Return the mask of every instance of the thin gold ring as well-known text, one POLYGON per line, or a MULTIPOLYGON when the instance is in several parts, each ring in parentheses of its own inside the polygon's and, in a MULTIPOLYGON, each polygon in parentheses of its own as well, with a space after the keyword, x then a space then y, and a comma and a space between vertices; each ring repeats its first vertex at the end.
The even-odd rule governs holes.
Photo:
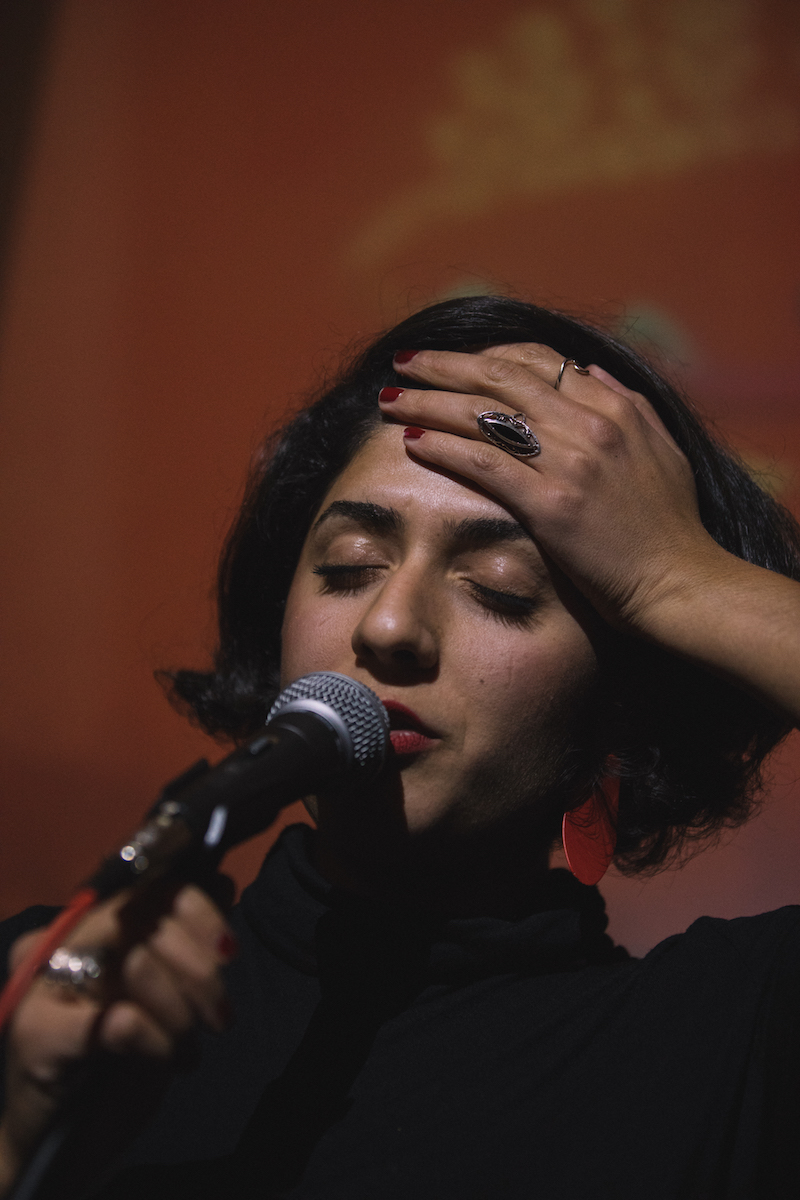
POLYGON ((577 364, 576 360, 569 358, 565 358, 562 362, 558 374, 557 379, 554 385, 554 390, 558 391, 560 387, 565 370, 568 365, 572 365, 575 371, 582 375, 589 375, 589 370, 577 364))

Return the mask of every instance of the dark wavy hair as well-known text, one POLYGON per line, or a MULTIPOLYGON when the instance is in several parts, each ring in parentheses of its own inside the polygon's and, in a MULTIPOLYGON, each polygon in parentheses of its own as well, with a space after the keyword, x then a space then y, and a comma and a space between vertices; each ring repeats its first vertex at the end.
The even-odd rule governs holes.
MULTIPOLYGON (((711 536, 727 550, 745 560, 793 578, 800 578, 800 529, 790 514, 755 483, 737 457, 710 434, 686 400, 642 358, 605 332, 564 314, 505 297, 481 296, 443 302, 417 312, 355 355, 332 384, 266 443, 254 463, 242 508, 224 547, 218 579, 219 642, 212 671, 179 670, 168 675, 173 701, 213 735, 241 739, 258 730, 278 689, 281 626, 285 602, 305 536, 326 493, 381 419, 376 400, 379 388, 402 382, 391 367, 394 353, 401 349, 475 350, 492 345, 538 341, 579 362, 598 364, 629 388, 645 394, 688 459, 695 475, 701 519, 711 536)), ((604 754, 616 754, 622 775, 616 864, 626 872, 653 870, 719 830, 745 821, 759 795, 763 759, 788 731, 787 723, 752 697, 698 667, 631 637, 610 633, 601 661, 608 704, 595 747, 591 781, 584 772, 581 799, 599 776, 604 754)))

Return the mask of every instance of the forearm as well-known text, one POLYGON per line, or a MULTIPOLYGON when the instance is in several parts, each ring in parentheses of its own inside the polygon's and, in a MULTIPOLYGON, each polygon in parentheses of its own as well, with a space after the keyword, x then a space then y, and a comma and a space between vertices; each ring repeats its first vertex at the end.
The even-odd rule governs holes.
POLYGON ((667 649, 701 665, 757 696, 795 726, 800 725, 800 583, 743 561, 718 548, 682 577, 677 575, 660 601, 652 606, 642 624, 642 633, 667 649))

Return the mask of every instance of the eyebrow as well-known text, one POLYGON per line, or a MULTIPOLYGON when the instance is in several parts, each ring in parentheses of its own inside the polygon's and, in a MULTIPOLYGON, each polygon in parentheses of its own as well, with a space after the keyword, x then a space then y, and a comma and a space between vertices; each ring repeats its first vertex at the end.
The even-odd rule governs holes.
MULTIPOLYGON (((445 526, 448 537, 462 551, 485 549, 502 542, 531 541, 531 536, 522 525, 510 518, 479 518, 466 518, 458 522, 447 522, 445 526)), ((404 517, 395 509, 385 507, 374 503, 338 500, 333 502, 320 516, 313 527, 315 532, 326 522, 337 517, 348 519, 362 526, 367 531, 380 536, 400 532, 405 524, 404 517)))
POLYGON ((478 550, 490 547, 502 542, 531 541, 531 536, 523 526, 511 518, 469 518, 456 523, 448 523, 448 532, 452 541, 462 550, 478 550))
POLYGON ((359 524, 369 532, 379 535, 398 532, 404 524, 403 518, 397 510, 384 507, 374 503, 338 500, 331 503, 314 524, 312 531, 316 532, 325 522, 336 517, 342 517, 359 524))

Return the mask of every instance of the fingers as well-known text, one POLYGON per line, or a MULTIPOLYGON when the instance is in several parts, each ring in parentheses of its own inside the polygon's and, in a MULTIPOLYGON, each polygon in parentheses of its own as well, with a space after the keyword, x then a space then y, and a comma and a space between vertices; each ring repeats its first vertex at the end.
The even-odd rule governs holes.
POLYGON ((621 395, 625 396, 633 402, 638 398, 643 399, 639 394, 627 388, 606 371, 602 368, 595 364, 590 364, 587 369, 592 376, 597 379, 607 387, 621 395))
MULTIPOLYGON (((55 972, 40 975, 17 1008, 9 1028, 6 1107, 3 1128, 10 1154, 22 1160, 41 1137, 59 1100, 69 1069, 95 1046, 170 1070, 184 1060, 190 1031, 200 1021, 219 1032, 229 1023, 229 1010, 219 969, 235 954, 235 940, 221 913, 199 888, 185 887, 172 897, 168 912, 158 919, 154 903, 138 903, 135 896, 121 895, 91 911, 69 936, 66 947, 80 957, 89 954, 103 964, 100 977, 85 986, 55 972)), ((46 934, 38 930, 18 940, 10 954, 11 963, 17 965, 46 934)), ((159 1067, 152 1079, 153 1088, 160 1090, 166 1073, 159 1067)), ((0 1146, 0 1175, 5 1160, 0 1146)))
POLYGON ((457 435, 462 438, 482 438, 477 422, 478 416, 490 407, 499 407, 490 404, 486 397, 445 391, 384 388, 379 395, 380 406, 386 415, 396 420, 457 435))
POLYGON ((558 387, 559 391, 576 373, 571 366, 562 375, 561 366, 567 357, 556 350, 538 343, 519 343, 487 347, 478 353, 477 357, 503 359, 517 364, 535 374, 555 392, 560 374, 562 378, 558 387))
POLYGON ((84 1054, 101 1011, 99 1003, 86 996, 60 989, 39 981, 30 991, 15 1013, 11 1027, 11 1047, 12 1057, 26 1078, 45 1088, 54 1087, 61 1078, 65 1066, 84 1054))
POLYGON ((125 958, 122 973, 125 994, 149 1012, 166 1030, 180 1037, 198 1018, 219 1032, 227 1024, 224 991, 219 969, 231 956, 233 939, 216 910, 198 889, 185 889, 177 898, 172 914, 161 921, 155 932, 145 944, 135 947, 125 958))
POLYGON ((397 371, 413 380, 419 380, 447 392, 476 396, 492 401, 481 409, 503 406, 511 413, 521 410, 539 415, 559 405, 559 398, 553 387, 563 357, 546 347, 503 347, 510 352, 507 357, 485 352, 474 354, 445 351, 422 351, 406 362, 395 364, 397 371))
MULTIPOLYGON (((636 438, 653 431, 629 401, 589 377, 576 375, 572 390, 583 394, 583 399, 557 392, 540 377, 508 359, 488 356, 425 352, 436 360, 419 370, 431 381, 443 378, 454 388, 457 376, 462 388, 449 391, 385 388, 378 396, 382 411, 392 419, 428 430, 434 430, 486 446, 488 442, 477 420, 485 410, 500 411, 510 416, 521 413, 546 450, 542 457, 526 457, 522 469, 542 474, 555 469, 560 456, 596 446, 605 453, 617 451, 625 429, 636 438), (590 391, 594 388, 606 394, 599 405, 590 391), (506 384, 516 379, 516 391, 506 384)), ((469 455, 466 446, 452 447, 447 462, 439 463, 485 485, 484 478, 477 479, 469 467, 475 462, 482 474, 499 454, 507 457, 505 450, 492 448, 491 457, 469 455), (452 455, 468 454, 459 467, 454 466, 452 455)), ((444 446, 440 438, 425 437, 425 458, 432 449, 444 446)), ((413 450, 422 452, 421 438, 415 438, 413 450)), ((496 461, 496 470, 502 470, 502 461, 496 461)), ((555 359, 554 352, 540 348, 555 359)))
POLYGON ((178 1030, 168 1031, 164 1024, 139 1005, 126 1001, 121 1001, 114 1004, 103 1014, 97 1029, 97 1041, 105 1049, 118 1054, 136 1054, 147 1058, 167 1060, 175 1055, 178 1030))
MULTIPOLYGON (((219 969, 235 955, 235 940, 225 920, 207 896, 196 887, 185 887, 176 895, 170 912, 163 916, 149 938, 131 947, 125 947, 122 913, 131 900, 125 895, 97 908, 78 925, 68 940, 68 947, 79 953, 110 952, 100 980, 85 991, 46 977, 38 979, 15 1015, 14 1034, 23 1059, 31 1063, 37 1078, 57 1074, 66 1061, 83 1055, 92 1040, 119 1052, 133 1051, 162 1058, 174 1053, 182 1037, 200 1020, 218 1032, 225 1027, 230 1016, 219 969)), ((13 964, 21 960, 45 934, 38 930, 16 941, 10 956, 13 964)))
POLYGON ((567 390, 575 397, 585 398, 597 385, 590 382, 587 390, 588 377, 571 366, 566 367, 557 391, 556 386, 565 356, 554 349, 537 343, 524 343, 489 347, 476 353, 441 351, 421 351, 408 360, 394 363, 398 373, 436 385, 448 390, 478 393, 514 407, 521 390, 537 397, 543 405, 557 405, 567 390), (584 387, 576 389, 569 385, 583 380, 584 387))
POLYGON ((13 974, 23 961, 46 936, 47 928, 41 928, 19 937, 11 946, 8 957, 9 973, 13 974))
POLYGON ((198 1019, 219 1032, 227 1025, 228 1017, 220 969, 235 953, 235 940, 224 919, 212 902, 200 889, 189 885, 178 892, 169 913, 161 919, 148 939, 133 947, 125 956, 119 971, 119 987, 125 1000, 137 1006, 144 1018, 136 1025, 130 1011, 123 1006, 118 1013, 109 1012, 100 1027, 100 1036, 111 1049, 113 1039, 119 1038, 122 1047, 130 1043, 150 1047, 151 1052, 160 1054, 164 1046, 149 1025, 154 1021, 163 1035, 176 1042, 198 1019))
MULTIPOLYGON (((191 885, 181 889, 176 896, 170 915, 164 922, 165 927, 171 921, 182 929, 200 950, 216 955, 221 962, 231 957, 231 948, 235 941, 228 925, 216 906, 202 890, 191 885)), ((152 941, 154 945, 159 946, 159 930, 152 941)))
MULTIPOLYGON (((586 368, 590 377, 602 384, 602 389, 582 386, 580 380, 586 377, 568 368, 562 378, 559 393, 578 402, 602 406, 603 402, 609 400, 608 392, 625 398, 680 458, 684 457, 651 404, 642 394, 626 387, 598 364, 589 363, 586 368)), ((506 357, 543 375, 554 367, 552 352, 549 348, 534 344, 489 347, 480 353, 486 356, 506 357)))
MULTIPOLYGON (((600 367, 590 363, 587 376, 567 365, 557 392, 555 386, 564 357, 560 352, 539 344, 526 343, 490 347, 476 354, 430 351, 419 352, 406 362, 394 362, 397 372, 410 376, 410 385, 417 379, 454 393, 470 394, 478 400, 478 405, 462 406, 462 420, 456 424, 454 419, 455 405, 443 411, 448 424, 435 426, 465 436, 477 437, 474 423, 479 413, 489 407, 497 407, 512 414, 520 411, 538 423, 542 421, 559 425, 570 422, 578 414, 594 411, 617 423, 637 426, 641 419, 681 458, 681 453, 653 408, 644 396, 625 387, 600 367), (480 405, 483 398, 496 402, 492 405, 480 405)), ((439 416, 438 400, 435 412, 422 401, 418 411, 406 412, 410 399, 406 391, 397 410, 402 416, 426 426, 425 416, 439 416)))

